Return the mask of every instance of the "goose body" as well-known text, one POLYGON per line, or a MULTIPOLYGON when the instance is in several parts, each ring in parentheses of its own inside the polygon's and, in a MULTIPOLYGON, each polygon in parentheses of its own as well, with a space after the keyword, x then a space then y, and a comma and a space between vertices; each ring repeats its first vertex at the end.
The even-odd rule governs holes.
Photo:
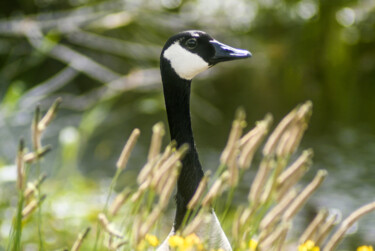
MULTIPOLYGON (((190 91, 192 79, 198 74, 220 62, 250 57, 251 53, 245 50, 233 48, 217 41, 205 32, 192 30, 179 33, 171 37, 165 44, 160 57, 160 67, 163 85, 163 89, 171 139, 177 142, 178 147, 184 144, 189 144, 189 151, 182 160, 182 169, 177 183, 176 206, 176 212, 173 227, 167 238, 157 250, 160 251, 169 250, 168 242, 168 238, 173 235, 180 227, 187 211, 186 207, 196 190, 204 174, 202 168, 195 145, 191 124, 190 113, 190 91)), ((222 248, 225 250, 232 250, 228 240, 213 210, 212 215, 209 225, 199 227, 196 233, 201 239, 208 239, 212 248, 222 248)))

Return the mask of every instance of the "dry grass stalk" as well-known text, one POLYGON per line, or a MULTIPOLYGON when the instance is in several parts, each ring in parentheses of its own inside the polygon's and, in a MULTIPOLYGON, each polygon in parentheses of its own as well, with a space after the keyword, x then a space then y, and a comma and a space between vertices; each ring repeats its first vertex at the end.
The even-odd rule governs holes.
POLYGON ((294 161, 292 165, 280 174, 277 180, 278 185, 280 186, 289 180, 290 180, 290 177, 294 174, 301 168, 311 165, 311 160, 313 156, 313 152, 310 148, 309 150, 305 150, 296 161, 294 161))
POLYGON ((164 126, 165 125, 161 122, 155 124, 152 129, 153 132, 151 142, 149 151, 148 156, 148 162, 152 161, 160 152, 162 141, 162 139, 165 133, 164 126))
POLYGON ((243 109, 238 109, 236 113, 236 117, 232 124, 232 126, 227 143, 220 158, 221 163, 228 166, 228 162, 230 158, 234 153, 239 146, 240 143, 239 140, 242 134, 242 131, 246 124, 245 119, 246 115, 243 109))
POLYGON ((39 131, 38 126, 38 124, 40 120, 40 107, 38 106, 37 105, 34 116, 32 123, 32 138, 33 148, 36 152, 37 151, 41 148, 41 131, 39 131))
POLYGON ((237 165, 237 157, 240 151, 238 144, 237 145, 229 156, 228 160, 226 164, 228 166, 229 176, 228 182, 230 187, 234 187, 237 186, 239 179, 239 171, 237 165))
POLYGON ((275 167, 270 177, 266 183, 265 188, 264 187, 262 194, 261 192, 260 203, 263 204, 268 202, 266 201, 269 201, 276 191, 276 187, 277 185, 276 180, 279 174, 280 174, 287 164, 287 159, 285 158, 278 158, 275 162, 275 167))
POLYGON ((289 156, 293 153, 292 146, 296 142, 296 138, 303 134, 304 129, 303 126, 298 123, 299 122, 294 121, 289 127, 282 135, 276 147, 275 151, 277 156, 289 156))
POLYGON ((169 144, 163 154, 158 159, 154 159, 151 163, 149 163, 150 166, 146 168, 147 164, 146 164, 145 168, 141 172, 138 178, 138 182, 139 182, 146 179, 147 178, 151 178, 152 180, 151 186, 154 188, 156 187, 158 193, 162 192, 161 191, 161 187, 166 183, 167 175, 162 176, 159 178, 155 178, 154 180, 154 177, 156 173, 160 173, 160 168, 171 156, 173 154, 174 144, 169 144))
POLYGON ((273 121, 273 117, 272 114, 266 114, 266 115, 263 120, 257 121, 256 124, 255 128, 254 128, 244 135, 240 140, 240 144, 241 148, 243 148, 245 144, 261 131, 262 131, 265 129, 267 129, 268 130, 273 121))
POLYGON ((151 162, 147 162, 141 170, 137 177, 137 182, 139 185, 145 182, 145 181, 148 177, 149 179, 152 174, 153 167, 155 166, 156 162, 155 160, 151 162))
POLYGON ((24 162, 29 164, 32 163, 36 161, 42 157, 46 154, 52 149, 51 146, 47 145, 40 148, 35 152, 31 152, 24 155, 23 160, 24 162))
POLYGON ((79 234, 77 239, 71 249, 71 251, 78 251, 80 248, 84 240, 87 236, 91 229, 90 227, 89 227, 85 229, 85 231, 79 234))
POLYGON ((288 168, 280 174, 276 181, 277 191, 277 201, 280 201, 283 197, 294 185, 298 183, 300 179, 301 179, 308 169, 312 162, 311 160, 312 156, 312 151, 310 150, 305 150, 299 158, 288 168))
POLYGON ((150 186, 151 184, 151 178, 150 178, 146 180, 139 186, 139 187, 137 191, 131 196, 131 200, 132 202, 136 202, 137 200, 141 198, 141 197, 150 186))
POLYGON ((116 251, 123 246, 129 243, 128 242, 128 241, 123 240, 125 241, 114 242, 109 245, 109 249, 115 251, 116 251))
POLYGON ((337 231, 334 233, 327 243, 323 250, 324 251, 330 251, 335 249, 342 239, 346 231, 362 216, 375 210, 375 201, 373 202, 368 204, 364 206, 363 206, 355 211, 344 220, 337 231))
POLYGON ((163 191, 165 185, 168 179, 168 175, 176 165, 184 156, 187 152, 189 148, 187 145, 182 145, 178 150, 162 163, 160 167, 156 168, 154 168, 155 170, 155 174, 152 178, 152 187, 155 187, 157 192, 160 193, 163 191))
POLYGON ((116 166, 117 168, 122 170, 126 168, 126 165, 130 156, 131 153, 135 145, 140 134, 140 130, 137 128, 133 130, 127 142, 124 147, 118 160, 116 164, 116 166))
POLYGON ((47 176, 46 174, 42 174, 38 179, 38 180, 32 183, 28 183, 27 186, 27 187, 24 192, 24 196, 26 199, 28 198, 37 191, 39 187, 45 180, 47 176))
POLYGON ((314 241, 316 246, 321 246, 324 242, 325 240, 328 236, 332 229, 334 225, 337 220, 337 214, 336 214, 334 215, 333 215, 326 220, 322 226, 321 224, 319 231, 318 230, 316 237, 312 240, 314 241))
MULTIPOLYGON (((165 162, 166 160, 170 158, 174 150, 175 146, 175 142, 171 142, 166 148, 161 156, 160 157, 160 153, 151 160, 147 162, 140 172, 137 178, 138 185, 139 184, 141 184, 147 179, 154 176, 154 175, 165 162)), ((155 186, 155 184, 152 185, 155 186)))
POLYGON ((195 208, 200 201, 206 189, 211 172, 209 170, 202 179, 199 184, 197 189, 194 194, 192 198, 189 202, 187 206, 188 209, 191 210, 195 208))
MULTIPOLYGON (((249 140, 253 139, 253 137, 255 137, 258 133, 259 135, 259 129, 256 123, 256 126, 245 134, 245 135, 242 136, 239 141, 240 145, 240 148, 243 148, 249 140)), ((262 120, 263 121, 258 121, 260 122, 264 121, 262 120)))
POLYGON ((139 184, 141 184, 147 179, 154 176, 154 172, 155 174, 162 164, 172 155, 174 147, 174 144, 169 144, 166 148, 162 155, 155 156, 153 160, 147 162, 143 168, 141 170, 137 178, 138 185, 139 184))
POLYGON ((289 130, 288 136, 286 137, 284 146, 282 147, 278 147, 276 150, 277 155, 280 156, 288 156, 294 153, 296 149, 297 149, 299 145, 303 135, 307 128, 307 124, 305 123, 301 123, 297 122, 295 126, 289 130))
POLYGON ((260 229, 263 230, 267 229, 273 226, 280 217, 281 215, 290 204, 293 199, 297 196, 297 192, 293 189, 273 208, 267 213, 260 223, 260 229))
POLYGON ((253 214, 255 211, 247 207, 247 208, 241 210, 237 212, 237 216, 233 219, 235 219, 232 228, 232 236, 234 240, 241 240, 239 239, 246 235, 249 229, 247 227, 251 218, 252 218, 253 214))
POLYGON ((265 238, 263 240, 259 240, 259 249, 263 251, 263 250, 265 251, 270 250, 274 243, 275 243, 282 237, 287 233, 291 226, 291 224, 289 223, 284 223, 280 225, 279 225, 273 233, 269 235, 265 238))
POLYGON ((268 159, 266 160, 264 159, 261 163, 258 171, 252 183, 250 191, 248 197, 248 199, 251 203, 253 207, 256 207, 259 201, 260 197, 265 185, 271 169, 272 169, 273 163, 274 165, 273 160, 268 159))
MULTIPOLYGON (((135 245, 136 246, 139 244, 142 239, 140 238, 139 237, 140 230, 141 226, 141 223, 143 220, 140 214, 136 215, 134 220, 132 229, 133 237, 133 242, 135 245)), ((135 249, 136 251, 136 248, 135 249)))
POLYGON ((312 103, 308 100, 307 102, 293 110, 283 118, 271 135, 265 145, 263 152, 264 156, 273 155, 276 151, 278 156, 285 156, 289 155, 294 152, 298 145, 302 137, 303 133, 306 129, 307 122, 311 114, 312 107, 312 103))
POLYGON ((297 148, 307 127, 307 123, 311 115, 312 107, 312 102, 308 101, 296 109, 295 120, 291 123, 282 135, 276 148, 276 154, 279 156, 288 156, 292 154, 297 148))
POLYGON ((24 141, 22 138, 19 143, 19 145, 16 159, 17 173, 17 188, 21 191, 22 191, 24 186, 25 180, 25 174, 23 157, 24 153, 24 141))
POLYGON ((199 213, 194 219, 190 221, 188 225, 183 229, 182 236, 187 236, 190 234, 195 233, 199 226, 200 226, 203 224, 205 225, 209 223, 212 216, 208 213, 203 211, 203 210, 199 212, 199 213))
POLYGON ((293 153, 297 149, 304 134, 308 126, 308 123, 312 113, 312 103, 311 101, 307 101, 298 109, 297 114, 297 124, 299 128, 296 132, 292 134, 291 140, 288 142, 290 143, 286 145, 286 152, 293 153))
POLYGON ((225 171, 214 183, 208 192, 203 199, 201 204, 202 204, 203 207, 207 207, 211 205, 214 199, 222 193, 225 188, 225 182, 228 181, 229 177, 229 172, 227 171, 225 171))
POLYGON ((232 227, 232 237, 235 243, 239 240, 241 231, 240 233, 241 224, 240 220, 242 215, 243 215, 245 210, 249 208, 245 208, 241 206, 236 210, 236 211, 233 222, 232 227))
POLYGON ((178 175, 182 165, 179 161, 178 164, 177 162, 173 171, 169 177, 165 185, 163 190, 161 191, 159 199, 159 203, 158 203, 161 208, 165 208, 168 204, 169 200, 174 188, 177 181, 178 175))
POLYGON ((114 216, 116 215, 118 211, 121 207, 126 201, 130 196, 131 193, 129 189, 125 189, 123 192, 118 195, 117 195, 115 199, 110 207, 109 212, 114 216))
POLYGON ((235 220, 233 221, 232 228, 232 237, 235 243, 237 243, 240 237, 240 225, 239 214, 240 216, 241 212, 237 211, 235 216, 234 218, 235 220))
POLYGON ((31 202, 26 205, 22 211, 22 215, 23 219, 27 217, 44 201, 46 197, 46 195, 42 195, 39 200, 35 199, 31 201, 31 202))
POLYGON ((246 208, 241 215, 239 219, 240 219, 240 226, 244 226, 248 221, 253 213, 253 212, 250 208, 246 208))
POLYGON ((306 242, 308 240, 313 240, 314 233, 315 234, 316 234, 318 229, 322 223, 323 223, 326 218, 328 214, 327 210, 323 209, 324 210, 320 210, 319 212, 300 237, 299 239, 299 243, 302 244, 306 242))
POLYGON ((151 229, 159 218, 162 212, 162 208, 158 206, 156 206, 148 216, 146 221, 144 224, 143 223, 139 229, 138 238, 139 240, 144 239, 144 238, 146 235, 151 229))
POLYGON ((300 106, 297 112, 297 118, 299 121, 306 122, 310 119, 312 112, 313 105, 311 101, 307 101, 302 105, 300 106))
POLYGON ((269 113, 263 120, 256 123, 256 127, 244 136, 241 138, 240 143, 242 150, 238 161, 240 168, 246 169, 249 168, 252 161, 254 155, 256 151, 266 135, 267 135, 269 128, 272 123, 273 118, 269 113))
POLYGON ((282 251, 284 250, 283 246, 284 247, 285 242, 289 229, 290 228, 284 228, 281 233, 278 239, 277 238, 277 242, 275 250, 278 251, 282 251))
POLYGON ((319 170, 314 178, 305 188, 297 197, 286 211, 283 216, 283 219, 285 222, 291 220, 293 217, 305 203, 307 200, 312 194, 320 185, 323 181, 327 175, 327 171, 325 170, 319 170))
POLYGON ((109 221, 105 215, 106 214, 100 213, 98 216, 99 221, 100 223, 107 233, 108 233, 112 236, 119 238, 123 238, 122 234, 120 232, 113 228, 109 221))
POLYGON ((266 156, 272 155, 275 151, 277 145, 281 137, 285 131, 289 126, 295 119, 296 115, 296 109, 294 109, 282 119, 282 120, 277 126, 268 139, 263 149, 263 155, 266 156))
POLYGON ((59 96, 54 102, 45 115, 41 120, 40 117, 40 108, 38 105, 36 108, 32 124, 32 137, 33 147, 36 152, 39 152, 39 150, 42 146, 41 141, 42 134, 54 117, 59 106, 62 101, 62 100, 59 96))
POLYGON ((37 128, 39 132, 43 132, 47 127, 50 123, 54 117, 58 108, 62 101, 62 98, 60 97, 56 99, 53 104, 49 109, 43 118, 38 122, 37 127, 37 128))
POLYGON ((295 171, 292 176, 291 176, 282 184, 278 186, 277 191, 276 200, 279 201, 285 196, 285 194, 297 184, 306 172, 307 171, 307 167, 303 168, 301 168, 295 171))

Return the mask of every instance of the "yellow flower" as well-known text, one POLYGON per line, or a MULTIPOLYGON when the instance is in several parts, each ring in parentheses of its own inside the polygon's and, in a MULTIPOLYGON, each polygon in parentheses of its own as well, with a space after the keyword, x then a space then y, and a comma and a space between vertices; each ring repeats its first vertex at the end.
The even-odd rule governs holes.
POLYGON ((253 251, 254 250, 256 250, 258 243, 256 240, 251 239, 249 242, 249 249, 253 251))
POLYGON ((200 239, 199 238, 196 234, 193 233, 185 237, 185 245, 189 245, 191 246, 196 245, 201 243, 200 239))
POLYGON ((316 247, 315 244, 313 241, 309 240, 307 241, 303 244, 302 244, 298 247, 298 251, 320 251, 320 249, 317 245, 316 247))
POLYGON ((180 236, 174 235, 176 236, 171 236, 168 241, 170 247, 177 249, 180 251, 185 251, 196 250, 200 250, 198 251, 204 250, 203 244, 202 244, 200 239, 195 233, 189 235, 184 238, 180 236))
POLYGON ((193 247, 195 247, 195 250, 203 250, 203 243, 202 245, 200 238, 195 234, 193 233, 185 237, 184 244, 185 249, 189 250, 188 249, 193 247))
POLYGON ((149 244, 150 245, 154 247, 158 246, 159 245, 159 241, 157 237, 155 235, 147 234, 146 233, 145 239, 149 244))
POLYGON ((180 236, 173 235, 175 236, 171 236, 168 241, 170 247, 174 248, 178 247, 182 247, 184 244, 184 239, 180 236))
POLYGON ((373 251, 373 247, 371 246, 361 246, 357 248, 357 251, 373 251))

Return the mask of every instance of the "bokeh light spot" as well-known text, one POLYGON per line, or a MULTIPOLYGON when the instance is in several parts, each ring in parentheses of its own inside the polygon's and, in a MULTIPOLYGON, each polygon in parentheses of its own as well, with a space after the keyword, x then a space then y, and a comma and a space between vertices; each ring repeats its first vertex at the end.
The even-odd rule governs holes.
POLYGON ((354 24, 355 20, 355 13, 353 9, 349 8, 344 8, 340 10, 336 13, 336 19, 339 24, 345 27, 348 27, 354 24))

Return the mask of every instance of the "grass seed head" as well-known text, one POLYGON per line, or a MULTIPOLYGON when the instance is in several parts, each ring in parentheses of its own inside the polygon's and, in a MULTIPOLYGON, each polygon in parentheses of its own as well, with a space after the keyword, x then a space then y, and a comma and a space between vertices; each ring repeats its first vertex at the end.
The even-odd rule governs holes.
POLYGON ((118 160, 116 164, 117 168, 122 170, 126 168, 126 165, 130 156, 131 153, 137 141, 140 134, 140 130, 137 128, 133 130, 127 142, 124 147, 118 160))
POLYGON ((290 204, 293 199, 297 196, 297 192, 293 189, 273 208, 264 216, 260 223, 260 229, 263 230, 272 227, 281 216, 281 215, 290 204))
POLYGON ((141 225, 139 233, 138 238, 143 239, 144 239, 146 235, 151 229, 155 224, 158 219, 159 219, 162 212, 162 208, 157 206, 156 206, 148 216, 145 222, 141 225))
POLYGON ((26 199, 30 197, 31 195, 36 193, 41 184, 44 182, 47 177, 47 175, 46 174, 42 174, 38 179, 37 181, 33 182, 29 182, 27 185, 27 187, 24 192, 24 196, 26 199))
POLYGON ((252 161, 254 155, 259 146, 267 134, 270 126, 272 122, 272 116, 270 115, 266 115, 265 119, 261 121, 257 122, 257 123, 256 127, 252 130, 240 140, 240 144, 242 149, 238 160, 240 168, 245 169, 249 168, 252 161))
POLYGON ((110 207, 109 212, 110 210, 111 215, 115 216, 120 208, 125 203, 127 199, 129 199, 131 193, 129 189, 125 189, 123 192, 116 196, 115 200, 114 201, 110 207))
POLYGON ((155 124, 152 129, 153 132, 151 142, 149 151, 148 156, 148 162, 152 161, 160 152, 160 150, 162 142, 163 137, 165 133, 164 125, 162 122, 158 122, 160 123, 155 124))
POLYGON ((38 124, 40 120, 40 108, 38 105, 35 110, 34 117, 32 123, 32 137, 33 147, 35 151, 38 151, 41 147, 41 132, 38 128, 38 124))
POLYGON ((30 202, 30 203, 26 205, 22 211, 22 215, 23 219, 27 218, 33 212, 34 212, 37 207, 46 199, 46 195, 42 195, 39 200, 35 199, 30 202))
POLYGON ((112 236, 119 238, 123 238, 122 234, 111 225, 108 219, 104 213, 100 213, 98 216, 99 221, 102 226, 105 230, 106 232, 112 236))
POLYGON ((338 218, 338 216, 339 215, 335 214, 334 215, 327 217, 326 221, 319 227, 319 230, 315 238, 311 239, 315 241, 316 246, 319 246, 323 244, 323 243, 326 239, 334 226, 338 218))
POLYGON ((77 239, 73 245, 71 249, 71 251, 78 251, 80 248, 84 240, 87 236, 91 229, 89 226, 88 228, 86 228, 84 232, 79 234, 77 239))
POLYGON ((24 186, 25 180, 25 171, 23 155, 24 155, 24 140, 22 139, 20 139, 17 155, 16 159, 17 173, 17 188, 21 191, 22 191, 24 186))
POLYGON ((239 140, 242 134, 242 130, 246 125, 245 119, 246 115, 243 109, 239 108, 236 113, 236 117, 232 124, 232 126, 227 143, 220 158, 221 163, 227 166, 229 166, 228 162, 234 153, 236 148, 239 148, 240 144, 239 140))
POLYGON ((293 218, 293 217, 305 203, 307 200, 312 194, 321 184, 327 175, 327 171, 325 170, 319 170, 314 178, 305 188, 297 197, 291 204, 289 208, 286 211, 283 216, 283 221, 288 221, 293 218))
POLYGON ((363 206, 355 211, 346 218, 341 224, 339 228, 331 237, 327 242, 327 243, 324 248, 323 251, 330 251, 334 250, 336 246, 340 243, 345 233, 360 217, 373 211, 375 211, 375 201, 373 202, 363 206))
POLYGON ((35 152, 28 153, 24 155, 23 160, 24 162, 29 164, 39 160, 41 158, 53 149, 52 148, 50 145, 48 145, 40 148, 35 152))
POLYGON ((203 207, 207 207, 211 205, 214 199, 222 193, 225 188, 225 182, 227 182, 229 178, 229 172, 227 171, 225 171, 214 183, 208 192, 205 196, 202 201, 202 205, 203 207))
POLYGON ((299 243, 302 244, 309 240, 311 240, 313 237, 317 232, 321 225, 325 220, 328 214, 327 210, 323 209, 321 210, 320 210, 313 220, 302 234, 299 239, 299 243))
POLYGON ((189 202, 187 206, 187 208, 191 210, 195 208, 198 204, 202 197, 206 189, 209 177, 210 177, 211 172, 209 170, 202 179, 199 184, 192 198, 189 202))
POLYGON ((296 118, 296 109, 294 109, 282 119, 275 129, 271 134, 266 143, 263 149, 263 155, 265 156, 269 156, 274 154, 278 143, 281 137, 284 133, 295 120, 296 118))
POLYGON ((273 161, 268 159, 267 160, 263 160, 260 165, 259 169, 252 183, 250 191, 248 197, 249 202, 255 207, 259 202, 259 200, 265 185, 271 169, 273 165, 273 161))
POLYGON ((58 108, 62 101, 62 98, 60 97, 56 99, 53 104, 49 109, 43 118, 38 122, 37 127, 38 131, 43 132, 48 126, 53 119, 56 114, 58 108))

